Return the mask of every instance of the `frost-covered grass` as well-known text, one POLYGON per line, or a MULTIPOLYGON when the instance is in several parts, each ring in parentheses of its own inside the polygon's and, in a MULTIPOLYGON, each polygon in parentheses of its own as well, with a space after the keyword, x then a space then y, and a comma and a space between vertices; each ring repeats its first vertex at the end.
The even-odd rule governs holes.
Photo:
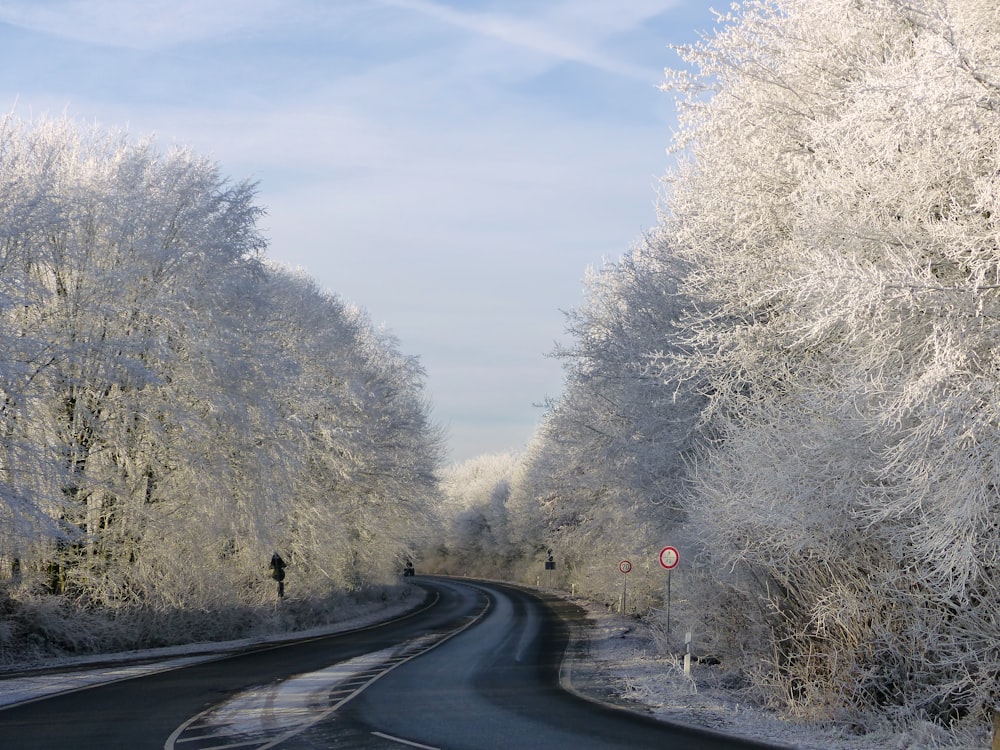
POLYGON ((292 638, 324 635, 366 626, 409 611, 420 601, 421 593, 409 586, 395 587, 392 593, 384 602, 381 596, 344 599, 329 623, 293 633, 279 632, 234 640, 198 643, 187 643, 165 647, 109 653, 96 653, 84 656, 49 656, 44 659, 30 662, 22 661, 0 666, 0 707, 87 686, 131 678, 160 670, 176 668, 214 658, 216 655, 261 643, 275 643, 292 638))
POLYGON ((136 658, 137 653, 154 658, 192 652, 193 646, 200 644, 210 651, 292 633, 337 631, 369 623, 416 606, 423 594, 409 585, 374 587, 355 592, 333 593, 322 599, 303 599, 291 598, 255 606, 232 607, 224 610, 107 610, 79 607, 61 596, 27 597, 6 600, 0 627, 0 670, 87 662, 87 658, 136 658))
POLYGON ((747 677, 724 664, 693 662, 689 676, 683 669, 684 633, 677 627, 667 636, 654 624, 608 612, 606 607, 575 599, 576 603, 585 608, 592 623, 583 656, 573 664, 573 683, 580 691, 622 703, 639 710, 647 710, 662 720, 711 729, 718 732, 802 750, 912 750, 938 748, 990 748, 990 729, 985 723, 962 726, 950 732, 927 721, 894 728, 887 720, 883 729, 862 733, 858 723, 809 721, 761 706, 747 677))

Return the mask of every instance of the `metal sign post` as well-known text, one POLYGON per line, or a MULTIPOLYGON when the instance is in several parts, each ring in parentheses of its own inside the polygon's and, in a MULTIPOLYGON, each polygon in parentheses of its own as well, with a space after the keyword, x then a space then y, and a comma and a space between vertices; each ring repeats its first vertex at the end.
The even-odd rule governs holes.
POLYGON ((623 589, 621 610, 622 614, 625 614, 627 601, 627 574, 632 570, 632 563, 628 560, 622 560, 618 566, 620 571, 623 575, 623 589))
POLYGON ((671 586, 671 575, 673 568, 675 568, 679 562, 679 552, 674 546, 666 546, 660 551, 659 560, 661 566, 667 570, 666 631, 670 633, 671 586))
POLYGON ((667 570, 667 586, 666 626, 666 631, 669 635, 671 628, 671 571, 667 570))

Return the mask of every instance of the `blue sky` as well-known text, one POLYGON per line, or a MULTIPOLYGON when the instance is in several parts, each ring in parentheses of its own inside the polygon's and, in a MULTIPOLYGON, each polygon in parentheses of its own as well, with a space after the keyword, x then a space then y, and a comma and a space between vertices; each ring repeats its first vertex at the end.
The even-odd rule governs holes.
POLYGON ((0 6, 0 108, 24 118, 61 115, 142 136, 154 133, 162 147, 179 142, 215 159, 230 177, 258 179, 270 259, 306 270, 322 287, 368 310, 374 322, 392 330, 404 352, 421 357, 436 418, 448 431, 451 461, 526 446, 543 412, 535 405, 561 393, 561 366, 547 355, 564 335, 564 311, 580 304, 584 270, 618 256, 656 222, 655 205, 675 117, 670 96, 656 90, 664 68, 678 63, 668 44, 688 42, 712 28, 713 16, 704 0, 212 0, 5 0, 0 6))

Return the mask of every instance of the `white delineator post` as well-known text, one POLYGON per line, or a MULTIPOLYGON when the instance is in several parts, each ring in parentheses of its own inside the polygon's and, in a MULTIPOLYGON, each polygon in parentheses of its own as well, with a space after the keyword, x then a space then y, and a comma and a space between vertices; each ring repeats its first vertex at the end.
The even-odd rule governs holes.
POLYGON ((688 630, 685 637, 684 674, 690 675, 691 663, 692 631, 688 630))

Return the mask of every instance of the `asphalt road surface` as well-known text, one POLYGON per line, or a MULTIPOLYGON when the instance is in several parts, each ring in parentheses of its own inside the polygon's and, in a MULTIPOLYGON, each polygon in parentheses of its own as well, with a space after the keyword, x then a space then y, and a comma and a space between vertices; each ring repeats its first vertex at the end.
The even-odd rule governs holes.
POLYGON ((72 748, 185 750, 347 748, 474 750, 482 748, 642 748, 717 750, 765 746, 659 723, 649 717, 587 701, 560 688, 559 675, 571 622, 582 617, 580 610, 564 601, 544 599, 525 590, 491 583, 419 577, 414 581, 429 593, 424 607, 410 615, 384 624, 332 636, 248 650, 203 663, 0 709, 0 746, 3 750, 72 748))

